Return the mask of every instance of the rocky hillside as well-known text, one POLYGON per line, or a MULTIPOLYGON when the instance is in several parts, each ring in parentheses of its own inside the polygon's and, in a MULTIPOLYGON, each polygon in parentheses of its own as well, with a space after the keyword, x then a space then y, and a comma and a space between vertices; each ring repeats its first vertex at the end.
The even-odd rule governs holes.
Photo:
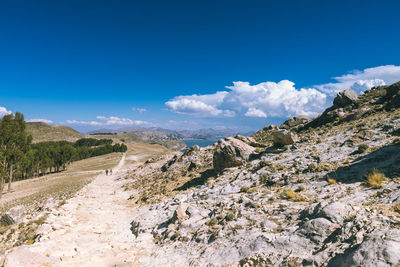
POLYGON ((268 126, 250 137, 237 136, 221 140, 212 147, 202 148, 195 146, 183 153, 177 152, 149 160, 128 175, 129 182, 126 189, 133 190, 131 201, 142 206, 132 220, 131 229, 139 248, 146 238, 154 240, 155 246, 151 253, 143 254, 141 261, 145 266, 238 266, 400 266, 400 82, 389 86, 374 88, 358 96, 351 90, 342 91, 334 100, 334 105, 312 121, 305 117, 295 117, 278 126, 268 126))
POLYGON ((57 125, 48 125, 42 122, 27 122, 26 125, 26 129, 28 133, 32 135, 34 143, 48 141, 69 141, 74 142, 79 139, 84 137, 83 135, 70 127, 57 125))

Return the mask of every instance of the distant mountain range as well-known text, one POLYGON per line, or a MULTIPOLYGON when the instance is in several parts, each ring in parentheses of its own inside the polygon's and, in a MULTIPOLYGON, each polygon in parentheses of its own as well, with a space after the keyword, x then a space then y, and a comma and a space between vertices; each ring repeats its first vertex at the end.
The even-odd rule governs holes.
POLYGON ((222 129, 220 130, 208 128, 209 129, 187 130, 175 130, 165 129, 157 127, 151 127, 147 128, 141 127, 125 127, 118 129, 100 129, 88 132, 88 134, 111 133, 132 132, 137 134, 144 138, 150 139, 167 140, 197 139, 218 139, 239 134, 247 136, 253 134, 253 132, 243 132, 230 129, 222 129))

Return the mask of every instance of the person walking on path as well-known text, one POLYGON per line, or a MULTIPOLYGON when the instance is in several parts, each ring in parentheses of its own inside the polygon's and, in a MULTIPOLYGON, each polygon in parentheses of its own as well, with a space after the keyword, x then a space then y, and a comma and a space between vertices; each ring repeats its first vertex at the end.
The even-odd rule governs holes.
POLYGON ((106 171, 106 176, 108 176, 108 169, 106 169, 106 170, 105 173, 106 171))
POLYGON ((110 169, 110 175, 114 174, 113 173, 112 169, 110 169))

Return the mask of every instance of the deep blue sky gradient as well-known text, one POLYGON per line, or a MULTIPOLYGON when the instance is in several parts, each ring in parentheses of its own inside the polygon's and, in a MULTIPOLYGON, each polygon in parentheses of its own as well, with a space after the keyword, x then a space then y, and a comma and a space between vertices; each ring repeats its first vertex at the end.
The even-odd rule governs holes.
MULTIPOLYGON (((97 115, 126 117, 134 119, 151 121, 162 126, 170 119, 179 120, 192 119, 188 116, 173 113, 166 110, 164 103, 177 95, 213 93, 238 80, 255 83, 288 79, 300 87, 330 82, 332 77, 344 74, 348 71, 389 64, 400 65, 400 36, 399 1, 240 1, 236 0, 190 1, 73 1, 17 1, 3 1, 0 10, 0 105, 14 111, 21 111, 29 118, 47 118, 59 123, 68 119, 85 120, 94 120, 97 115), (149 111, 141 114, 131 111, 132 106, 145 108, 149 111)), ((273 123, 279 119, 224 119, 213 120, 219 123, 237 127, 257 129, 268 123, 273 123)), ((197 119, 202 126, 213 125, 209 119, 197 119)))

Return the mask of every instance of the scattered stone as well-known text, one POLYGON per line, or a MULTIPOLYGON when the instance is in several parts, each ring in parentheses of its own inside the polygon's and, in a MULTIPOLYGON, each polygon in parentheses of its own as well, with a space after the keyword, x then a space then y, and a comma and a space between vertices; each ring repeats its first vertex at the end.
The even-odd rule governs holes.
POLYGON ((189 216, 186 212, 189 207, 189 204, 187 203, 181 203, 178 207, 176 211, 174 213, 172 221, 176 221, 181 222, 189 218, 189 216))
POLYGON ((21 205, 17 206, 12 208, 7 212, 12 218, 16 223, 20 221, 25 211, 25 207, 21 205))
POLYGON ((135 221, 132 221, 131 223, 131 227, 130 229, 133 235, 135 235, 136 239, 138 237, 139 233, 139 229, 140 223, 135 221))

